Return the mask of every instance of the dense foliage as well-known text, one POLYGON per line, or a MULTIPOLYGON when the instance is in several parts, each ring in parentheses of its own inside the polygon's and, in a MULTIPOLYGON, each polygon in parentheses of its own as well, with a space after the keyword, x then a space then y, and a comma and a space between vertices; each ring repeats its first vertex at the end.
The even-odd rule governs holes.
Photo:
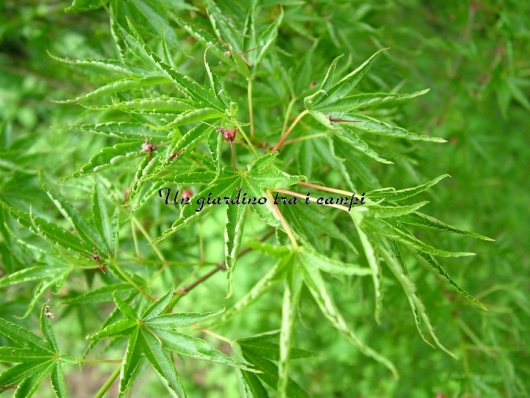
POLYGON ((394 396, 527 396, 529 373, 529 264, 527 212, 528 114, 530 4, 500 0, 479 2, 246 0, 238 2, 147 0, 75 0, 72 5, 54 2, 6 1, 0 10, 5 19, 0 26, 0 352, 0 392, 17 396, 154 396, 394 396))

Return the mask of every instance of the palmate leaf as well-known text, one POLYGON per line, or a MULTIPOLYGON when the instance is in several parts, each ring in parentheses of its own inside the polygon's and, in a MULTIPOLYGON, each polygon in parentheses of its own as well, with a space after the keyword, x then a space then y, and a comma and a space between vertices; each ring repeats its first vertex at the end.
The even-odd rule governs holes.
POLYGON ((377 224, 372 224, 379 235, 385 236, 393 240, 401 243, 419 252, 442 257, 451 257, 472 256, 476 254, 467 252, 450 252, 433 247, 423 242, 416 238, 402 226, 395 222, 382 220, 382 222, 377 224))
POLYGON ((365 345, 348 325, 336 306, 332 297, 329 293, 320 274, 320 271, 309 263, 304 263, 303 267, 304 273, 304 282, 323 314, 337 330, 343 334, 348 340, 358 347, 361 353, 374 359, 387 367, 397 379, 397 370, 393 364, 386 358, 369 347, 365 345))
MULTIPOLYGON (((164 232, 155 242, 161 241, 191 222, 196 221, 205 211, 213 210, 213 205, 207 205, 207 199, 221 198, 221 204, 237 199, 238 192, 242 192, 239 207, 245 207, 242 201, 246 193, 246 199, 253 198, 267 198, 266 191, 270 189, 278 189, 287 187, 300 181, 302 177, 289 175, 272 166, 272 162, 278 153, 267 155, 255 161, 248 172, 234 175, 226 172, 217 176, 212 172, 202 172, 155 178, 156 181, 173 182, 179 184, 195 185, 208 184, 207 188, 195 195, 194 206, 187 205, 183 207, 180 217, 173 223, 172 227, 164 232), (203 205, 197 201, 202 199, 203 205)), ((265 205, 255 204, 250 205, 260 218, 274 226, 280 225, 271 204, 268 200, 265 205)), ((230 232, 226 235, 231 242, 229 246, 233 248, 236 243, 235 237, 240 241, 241 233, 230 232)), ((228 257, 227 264, 233 262, 228 257)), ((230 249, 231 255, 235 252, 230 249)))
POLYGON ((45 378, 50 376, 56 397, 66 397, 64 375, 62 366, 77 363, 75 359, 67 355, 60 354, 50 319, 47 315, 45 303, 41 309, 40 326, 44 339, 23 328, 4 319, 0 318, 0 333, 9 339, 22 346, 23 348, 0 347, 0 358, 6 356, 6 361, 18 363, 0 374, 0 389, 15 388, 14 397, 31 397, 45 378))
POLYGON ((419 255, 423 261, 420 262, 439 279, 453 287, 456 291, 469 301, 474 303, 487 312, 487 308, 478 300, 472 295, 458 285, 456 283, 432 255, 425 253, 419 253, 419 255))
POLYGON ((168 79, 164 76, 158 76, 149 76, 134 78, 127 78, 112 82, 80 97, 77 97, 69 100, 55 101, 55 102, 64 104, 81 102, 82 103, 88 100, 95 99, 112 94, 121 92, 141 89, 143 88, 161 84, 168 84, 168 79))
POLYGON ((367 235, 363 214, 356 211, 354 211, 349 213, 355 225, 356 230, 362 245, 366 259, 370 268, 372 271, 372 279, 374 288, 375 300, 375 318, 378 323, 380 323, 380 317, 382 310, 382 303, 383 297, 381 289, 382 275, 382 270, 375 249, 367 235))
POLYGON ((356 150, 361 152, 375 160, 381 163, 388 164, 395 164, 391 161, 383 158, 378 155, 378 153, 371 149, 368 144, 359 137, 354 131, 354 130, 344 127, 342 128, 333 130, 336 136, 344 142, 356 150))
MULTIPOLYGON (((244 390, 248 391, 246 396, 251 397, 270 397, 262 384, 262 381, 272 388, 276 390, 279 382, 278 371, 278 367, 273 361, 278 361, 280 357, 280 345, 272 343, 270 337, 276 338, 277 333, 267 335, 264 334, 248 338, 236 340, 233 344, 245 359, 251 363, 258 369, 264 373, 256 374, 241 370, 240 385, 244 390)), ((292 397, 308 397, 309 395, 293 380, 289 378, 286 390, 287 396, 292 397)), ((291 349, 291 359, 303 358, 311 356, 314 354, 301 350, 291 349)))
POLYGON ((351 210, 354 211, 362 212, 363 216, 377 218, 375 219, 384 218, 399 217, 400 222, 403 218, 403 216, 408 215, 415 212, 420 208, 424 206, 430 202, 424 201, 413 205, 403 206, 382 206, 378 204, 370 204, 365 207, 357 207, 351 210))
POLYGON ((225 262, 226 266, 229 271, 228 282, 228 296, 231 296, 232 292, 232 277, 244 230, 245 220, 246 206, 239 205, 228 205, 226 216, 225 241, 225 262))
POLYGON ((225 109, 221 100, 188 76, 182 74, 163 61, 153 52, 146 46, 144 47, 149 56, 157 67, 168 77, 178 90, 182 92, 184 95, 200 104, 205 105, 219 111, 223 112, 225 109))
POLYGON ((318 106, 324 107, 343 98, 355 87, 368 71, 379 54, 386 49, 382 49, 377 52, 355 70, 347 75, 337 82, 333 83, 334 74, 336 69, 336 65, 341 56, 335 58, 327 72, 324 80, 319 90, 312 95, 305 98, 304 101, 305 105, 308 110, 317 110, 318 106))
POLYGON ((174 290, 173 286, 167 293, 144 310, 141 316, 137 315, 132 307, 114 294, 114 301, 121 312, 126 318, 107 325, 86 338, 90 340, 98 340, 103 338, 127 335, 129 338, 126 352, 120 375, 120 395, 124 395, 132 385, 136 370, 145 357, 168 386, 169 392, 174 396, 185 396, 184 389, 172 360, 167 351, 175 352, 181 355, 223 364, 249 371, 253 371, 247 364, 236 361, 216 349, 206 341, 176 332, 175 329, 215 317, 223 310, 204 314, 192 313, 159 315, 165 310, 173 295, 174 290))
POLYGON ((109 0, 73 0, 72 5, 66 8, 65 7, 65 11, 70 12, 81 12, 85 11, 94 10, 104 6, 109 0))
POLYGON ((411 140, 417 140, 443 143, 447 141, 445 139, 412 133, 403 128, 393 126, 389 124, 364 115, 352 113, 347 116, 359 122, 351 124, 342 123, 341 127, 346 130, 352 132, 358 130, 363 132, 396 138, 401 138, 411 140))
POLYGON ((343 112, 347 113, 355 109, 367 107, 378 104, 391 103, 411 99, 424 94, 428 92, 428 89, 408 94, 382 93, 376 93, 358 94, 345 97, 327 105, 316 105, 313 109, 324 113, 328 113, 332 115, 343 112))
POLYGON ((421 227, 454 233, 468 236, 483 240, 489 241, 493 241, 495 240, 490 238, 474 232, 468 231, 463 230, 445 223, 433 217, 415 211, 415 212, 400 218, 398 222, 405 224, 413 225, 421 227))
POLYGON ((231 51, 240 52, 244 50, 242 46, 243 44, 243 37, 241 33, 237 31, 232 22, 228 19, 226 17, 214 1, 210 0, 205 1, 206 10, 214 31, 221 43, 227 43, 231 51))
POLYGON ((206 48, 210 48, 208 49, 215 54, 215 56, 228 65, 233 66, 234 64, 233 60, 229 56, 225 54, 225 51, 221 51, 218 46, 219 42, 216 38, 197 26, 176 16, 172 13, 169 13, 170 17, 179 25, 186 30, 189 34, 206 48))
MULTIPOLYGON (((222 323, 225 323, 259 299, 263 295, 285 279, 287 264, 291 263, 292 252, 288 249, 285 253, 278 253, 279 259, 271 269, 241 298, 231 307, 225 311, 219 319, 214 322, 209 322, 207 325, 208 327, 222 323)), ((258 242, 254 242, 252 246, 257 247, 263 245, 258 242)), ((268 250, 265 246, 262 250, 268 250)))
POLYGON ((48 56, 57 61, 68 64, 76 66, 83 66, 95 68, 99 70, 103 70, 129 76, 132 75, 138 76, 143 75, 150 72, 146 69, 133 66, 129 66, 118 60, 110 59, 94 59, 82 60, 58 57, 54 55, 47 51, 48 56))
POLYGON ((93 250, 93 246, 88 244, 75 235, 58 226, 32 214, 31 211, 29 214, 14 208, 0 199, 0 205, 14 218, 23 226, 45 239, 53 246, 58 245, 75 253, 85 253, 93 250))
POLYGON ((154 130, 143 124, 132 122, 108 122, 106 123, 86 124, 75 126, 56 126, 62 129, 74 130, 112 137, 121 138, 131 140, 145 141, 146 137, 149 138, 165 139, 168 134, 154 130))
MULTIPOLYGON (((382 244, 378 245, 378 249, 386 263, 402 286, 409 300, 415 316, 417 327, 420 328, 416 314, 418 313, 423 321, 435 343, 444 351, 456 359, 456 356, 441 344, 434 331, 434 328, 431 323, 427 314, 425 306, 419 297, 416 292, 417 289, 414 283, 408 276, 399 261, 387 245, 382 244)), ((419 334, 424 338, 423 333, 419 334)))
POLYGON ((94 246, 100 253, 108 257, 113 257, 109 246, 105 241, 105 237, 90 223, 61 195, 43 183, 42 185, 44 190, 64 217, 71 223, 75 230, 87 245, 93 244, 92 252, 94 250, 94 246))
POLYGON ((25 318, 30 315, 37 303, 42 300, 45 293, 51 289, 55 291, 59 290, 68 276, 69 276, 73 269, 66 263, 55 260, 47 264, 30 267, 14 272, 0 279, 0 288, 20 284, 24 284, 36 281, 40 281, 35 289, 27 308, 21 319, 25 318))
POLYGON ((118 110, 132 114, 160 116, 163 115, 176 115, 188 111, 193 110, 195 104, 193 101, 174 97, 148 97, 146 98, 139 98, 126 101, 114 102, 113 104, 101 105, 85 105, 86 108, 93 110, 118 110))
POLYGON ((282 308, 282 316, 280 334, 280 355, 278 363, 278 377, 277 388, 279 397, 287 397, 288 390, 288 386, 290 382, 291 353, 294 337, 294 330, 297 319, 302 288, 302 275, 297 266, 294 262, 298 261, 298 256, 293 256, 293 263, 289 268, 284 284, 284 292, 282 308))
POLYGON ((133 142, 119 143, 111 147, 104 147, 99 152, 92 156, 87 164, 83 165, 79 171, 72 174, 72 176, 64 178, 63 181, 100 172, 100 171, 116 167, 126 162, 131 161, 137 158, 141 152, 142 141, 131 141, 133 142))
MULTIPOLYGON (((100 186, 97 181, 94 186, 92 202, 92 219, 96 230, 103 239, 103 242, 110 256, 114 258, 114 250, 116 241, 117 225, 117 219, 115 223, 109 218, 105 201, 100 191, 100 186)), ((116 209, 114 219, 118 216, 118 209, 116 209)))
POLYGON ((389 188, 379 189, 367 192, 365 196, 373 200, 386 199, 392 201, 400 201, 409 198, 418 194, 425 191, 436 184, 443 179, 451 176, 444 174, 424 184, 420 185, 416 187, 397 190, 393 188, 389 188))
POLYGON ((357 250, 350 240, 329 218, 329 214, 326 214, 322 209, 317 206, 301 204, 294 206, 292 205, 280 206, 281 212, 286 219, 289 225, 299 240, 321 252, 325 251, 322 237, 326 235, 342 242, 355 254, 357 250), (316 224, 320 228, 315 228, 316 224))

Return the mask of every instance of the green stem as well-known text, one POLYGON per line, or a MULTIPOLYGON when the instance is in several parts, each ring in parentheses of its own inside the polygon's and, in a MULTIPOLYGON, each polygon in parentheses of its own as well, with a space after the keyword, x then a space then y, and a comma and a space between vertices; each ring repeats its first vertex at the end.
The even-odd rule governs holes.
POLYGON ((271 152, 274 152, 278 150, 282 145, 285 140, 294 128, 299 121, 306 115, 309 114, 309 110, 305 110, 298 115, 291 125, 287 130, 281 137, 277 144, 271 149, 271 152))
POLYGON ((105 360, 87 359, 78 359, 77 361, 80 363, 89 363, 93 364, 106 363, 122 363, 122 361, 121 359, 113 360, 105 360))
POLYGON ((292 111, 292 109, 297 99, 296 97, 293 97, 289 103, 287 108, 282 127, 282 131, 284 131, 286 130, 289 118, 292 111))
POLYGON ((302 137, 298 137, 284 142, 284 146, 290 144, 297 142, 308 140, 321 137, 326 137, 329 135, 326 133, 319 133, 311 135, 302 137))
POLYGON ((118 367, 112 374, 105 383, 100 389, 95 396, 95 398, 102 398, 114 382, 120 373, 121 367, 118 367))
POLYGON ((154 302, 156 299, 150 295, 132 280, 129 276, 121 267, 118 263, 114 263, 113 266, 116 271, 130 284, 142 294, 150 300, 154 302))
POLYGON ((250 136, 251 140, 254 140, 255 138, 254 122, 253 107, 252 92, 253 84, 252 86, 253 81, 250 77, 248 80, 248 89, 247 94, 248 100, 249 114, 250 132, 250 136))
POLYGON ((140 230, 147 240, 157 255, 158 257, 162 262, 164 264, 167 262, 165 258, 161 252, 155 244, 153 244, 153 240, 149 235, 142 225, 135 219, 137 218, 132 217, 132 219, 134 223, 140 230))
POLYGON ((258 159, 260 157, 258 153, 251 142, 246 134, 242 128, 239 122, 235 118, 231 120, 236 126, 241 135, 247 143, 249 146, 251 150, 258 159))
POLYGON ((271 190, 267 190, 267 194, 268 198, 272 204, 273 207, 284 229, 290 240, 294 250, 298 250, 298 246, 295 238, 293 233, 278 207, 275 203, 274 205, 274 200, 271 194, 271 190))

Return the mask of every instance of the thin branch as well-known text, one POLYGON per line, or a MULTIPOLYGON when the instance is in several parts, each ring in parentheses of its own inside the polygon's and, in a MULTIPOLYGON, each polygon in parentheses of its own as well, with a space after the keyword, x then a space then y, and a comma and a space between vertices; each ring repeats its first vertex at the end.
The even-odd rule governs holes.
POLYGON ((288 224, 284 218, 281 212, 276 204, 274 204, 274 199, 272 198, 271 191, 267 189, 267 195, 272 204, 272 205, 275 210, 282 225, 289 238, 294 249, 297 250, 298 246, 295 238, 288 224))
POLYGON ((201 283, 208 279, 216 273, 221 270, 226 270, 226 264, 223 262, 219 262, 214 269, 213 269, 206 274, 200 277, 192 283, 181 288, 173 294, 183 296, 189 293, 190 291, 201 283))
POLYGON ((291 125, 287 130, 281 137, 277 144, 271 149, 271 152, 274 152, 278 150, 283 144, 283 143, 299 121, 306 115, 309 114, 309 110, 305 110, 298 115, 291 125))
POLYGON ((298 182, 298 184, 304 186, 320 190, 331 192, 348 196, 351 196, 355 193, 327 187, 309 183, 302 182, 298 182))

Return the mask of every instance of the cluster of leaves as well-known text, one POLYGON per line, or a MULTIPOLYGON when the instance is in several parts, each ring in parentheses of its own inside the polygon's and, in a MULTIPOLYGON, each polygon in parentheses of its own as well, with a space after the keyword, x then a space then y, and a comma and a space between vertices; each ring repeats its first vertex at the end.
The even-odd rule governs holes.
MULTIPOLYGON (((296 335, 296 322, 318 311, 355 349, 385 366, 397 377, 398 367, 368 337, 389 322, 383 307, 385 296, 410 305, 412 323, 425 341, 453 354, 439 341, 416 282, 424 279, 416 264, 422 264, 440 283, 436 290, 440 295, 447 286, 478 308, 486 308, 452 279, 435 257, 461 257, 472 253, 442 249, 424 242, 429 230, 450 232, 485 240, 489 238, 447 224, 419 211, 428 201, 406 204, 400 202, 423 193, 448 175, 404 189, 385 188, 374 171, 394 162, 417 178, 416 141, 445 142, 433 136, 417 134, 398 126, 400 103, 426 93, 426 89, 409 94, 398 94, 399 85, 381 94, 384 85, 366 81, 376 60, 387 54, 383 48, 354 69, 352 57, 340 70, 341 56, 329 58, 330 66, 322 65, 322 46, 315 37, 323 20, 298 2, 245 1, 237 5, 140 0, 129 1, 75 1, 68 11, 107 12, 119 59, 71 59, 49 54, 58 63, 72 67, 73 74, 84 68, 99 87, 68 101, 55 98, 74 114, 79 103, 83 112, 54 128, 63 135, 82 134, 82 143, 75 155, 76 171, 66 175, 60 168, 42 173, 38 186, 59 210, 53 219, 47 207, 2 194, 0 224, 6 275, 0 279, 0 287, 11 289, 36 285, 23 317, 30 317, 49 291, 62 297, 62 304, 82 314, 82 306, 109 303, 114 310, 98 325, 96 317, 90 321, 88 343, 81 358, 60 354, 53 333, 47 304, 41 308, 40 323, 45 342, 29 331, 2 319, 2 334, 23 347, 2 347, 0 360, 18 364, 0 374, 0 387, 16 389, 16 396, 30 396, 49 373, 56 396, 65 396, 63 365, 83 363, 97 346, 99 353, 118 352, 120 365, 98 392, 100 397, 118 376, 120 395, 130 390, 146 358, 171 395, 182 396, 190 389, 171 353, 235 367, 241 395, 262 397, 277 389, 279 396, 305 396, 318 390, 305 391, 294 379, 305 380, 293 359, 309 358, 312 354, 292 346, 312 341, 296 335), (282 313, 270 325, 247 326, 242 337, 232 341, 233 359, 206 341, 174 329, 204 321, 233 337, 239 312, 251 315, 262 297, 282 313), (193 191, 193 198, 233 196, 240 190, 250 197, 269 199, 266 205, 205 206, 201 211, 191 205, 164 205, 162 192, 168 187, 193 191), (366 203, 354 207, 273 204, 273 194, 304 198, 307 188, 334 198, 365 191, 366 203), (191 290, 222 269, 227 269, 228 280, 219 279, 214 296, 224 300, 228 309, 211 312, 211 302, 201 300, 205 312, 196 312, 191 290), (349 320, 351 310, 342 303, 344 285, 351 289, 350 297, 363 297, 366 290, 374 298, 354 308, 374 313, 375 323, 369 330, 354 327, 349 320), (243 256, 249 252, 266 269, 261 277, 243 256), (77 192, 69 200, 52 188, 61 176, 63 189, 77 192), (213 269, 189 285, 190 277, 213 265, 213 269), (237 139, 231 142, 220 131, 235 131, 237 139), (276 289, 284 289, 280 303, 273 298, 276 289), (87 288, 78 290, 76 282, 82 276, 87 288), (397 296, 395 286, 400 286, 406 297, 397 296), (224 257, 214 248, 224 247, 224 257)), ((6 162, 8 172, 37 175, 6 162)), ((2 135, 8 137, 10 126, 2 126, 2 135)), ((326 1, 312 6, 327 8, 326 1)))

